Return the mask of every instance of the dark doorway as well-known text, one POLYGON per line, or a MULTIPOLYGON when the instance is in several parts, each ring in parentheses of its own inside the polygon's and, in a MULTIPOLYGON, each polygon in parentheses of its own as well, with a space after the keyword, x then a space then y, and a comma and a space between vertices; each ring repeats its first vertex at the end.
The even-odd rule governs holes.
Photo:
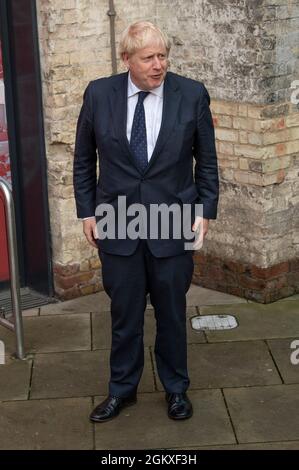
MULTIPOLYGON (((43 121, 41 83, 36 10, 35 0, 0 0, 0 33, 4 79, 6 112, 9 148, 9 161, 12 187, 15 203, 17 222, 18 246, 21 282, 22 287, 31 288, 40 293, 51 297, 53 293, 48 204, 46 167, 43 121)), ((0 288, 6 285, 0 280, 0 288)))

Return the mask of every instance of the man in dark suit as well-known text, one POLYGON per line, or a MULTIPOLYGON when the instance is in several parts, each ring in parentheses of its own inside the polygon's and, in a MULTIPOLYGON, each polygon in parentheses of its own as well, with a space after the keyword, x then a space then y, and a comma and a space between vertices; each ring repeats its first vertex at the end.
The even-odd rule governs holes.
MULTIPOLYGON (((150 22, 137 22, 126 29, 120 42, 120 54, 129 72, 90 82, 86 89, 77 127, 74 164, 74 184, 78 218, 83 218, 83 230, 89 243, 98 249, 102 265, 103 287, 111 299, 112 341, 110 361, 111 372, 108 397, 95 408, 90 417, 93 422, 104 422, 116 416, 123 407, 136 403, 136 395, 144 364, 143 327, 147 293, 149 293, 155 314, 157 326, 155 356, 158 374, 165 391, 169 417, 178 420, 192 417, 192 405, 186 393, 190 382, 187 367, 186 312, 186 294, 190 286, 193 272, 193 251, 200 246, 200 237, 193 239, 192 250, 186 250, 186 236, 177 237, 171 229, 168 239, 161 235, 163 220, 158 223, 158 236, 151 237, 149 210, 151 205, 163 204, 167 208, 176 203, 179 209, 188 204, 193 208, 189 226, 195 232, 200 231, 203 239, 208 230, 209 219, 216 219, 219 187, 213 123, 209 107, 210 99, 204 84, 167 71, 170 44, 165 34, 150 22), (138 203, 148 211, 142 222, 143 236, 131 237, 120 233, 120 221, 124 215, 124 208, 117 204, 121 195, 126 200, 126 208, 138 203), (109 205, 116 211, 117 235, 104 238, 104 232, 97 230, 103 220, 103 211, 98 209, 104 204, 109 205), (203 208, 202 217, 196 216, 195 204, 201 204, 203 208), (99 179, 97 183, 97 162, 99 162, 99 179)), ((133 213, 128 213, 125 224, 129 226, 133 213)))

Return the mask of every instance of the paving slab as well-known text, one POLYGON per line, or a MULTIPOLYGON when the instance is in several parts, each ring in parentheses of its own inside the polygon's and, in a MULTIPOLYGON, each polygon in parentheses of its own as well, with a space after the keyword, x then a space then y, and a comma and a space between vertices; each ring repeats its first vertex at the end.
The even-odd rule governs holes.
MULTIPOLYGON (((7 355, 11 355, 15 354, 16 350, 16 340, 15 333, 5 327, 0 325, 0 341, 4 342, 6 356, 7 355)), ((24 318, 23 323, 24 324, 25 323, 25 319, 24 318)))
MULTIPOLYGON (((180 447, 188 445, 231 444, 236 442, 234 436, 223 398, 220 390, 203 390, 190 392, 189 396, 192 401, 194 409, 193 418, 179 422, 169 419, 167 415, 167 406, 164 393, 139 394, 137 404, 123 410, 117 419, 103 424, 95 424, 95 431, 96 449, 100 450, 125 449, 163 449, 176 446, 180 447)), ((97 397, 98 402, 105 397, 97 397)))
POLYGON ((93 450, 93 435, 92 424, 89 423, 88 417, 92 408, 91 398, 72 398, 70 399, 18 401, 12 402, 0 403, 0 431, 1 435, 0 444, 0 449, 11 450, 93 450))
MULTIPOLYGON (((109 361, 110 351, 106 350, 96 351, 73 352, 50 354, 39 354, 35 356, 33 370, 32 382, 30 396, 31 399, 43 398, 66 397, 78 397, 100 395, 106 395, 108 392, 108 385, 110 374, 109 361)), ((142 377, 139 386, 139 392, 154 392, 155 386, 149 349, 145 348, 145 364, 142 377)))
POLYGON ((279 302, 287 301, 298 300, 299 300, 299 294, 295 294, 295 295, 290 296, 279 300, 279 302))
MULTIPOLYGON (((217 446, 211 445, 213 446, 191 447, 186 447, 180 450, 299 450, 299 441, 283 441, 281 442, 271 442, 248 444, 243 444, 229 445, 217 446)), ((175 449, 177 448, 172 448, 175 449)))
MULTIPOLYGON (((111 317, 110 312, 104 312, 97 314, 99 313, 92 314, 93 349, 109 349, 111 346, 111 317)), ((153 309, 146 309, 145 313, 144 328, 144 346, 153 346, 155 343, 156 327, 156 323, 153 309)), ((192 329, 191 325, 190 318, 197 315, 197 311, 195 307, 189 307, 187 310, 187 328, 188 342, 197 343, 202 343, 206 342, 203 332, 199 332, 192 329)))
MULTIPOLYGON (((262 341, 252 341, 248 342, 221 343, 188 345, 188 360, 190 379, 190 389, 209 388, 238 387, 260 385, 281 384, 282 382, 271 357, 266 344, 262 341)), ((158 378, 157 377, 158 390, 164 390, 158 378)))
POLYGON ((253 303, 225 305, 217 305, 210 307, 200 307, 200 315, 223 314, 230 314, 235 316, 238 322, 238 327, 233 329, 225 330, 209 331, 205 332, 209 342, 226 341, 284 338, 299 336, 299 301, 286 301, 284 302, 276 302, 268 305, 253 303))
POLYGON ((18 360, 8 356, 5 357, 5 364, 0 365, 0 401, 13 400, 27 400, 29 392, 30 378, 31 374, 32 360, 18 360))
POLYGON ((296 352, 295 349, 291 348, 291 344, 295 341, 297 342, 296 349, 298 351, 299 349, 299 341, 298 337, 296 338, 282 339, 272 340, 268 340, 267 342, 273 356, 275 362, 279 370, 284 382, 288 384, 295 383, 299 383, 299 364, 292 364, 291 359, 291 354, 296 353, 296 358, 298 361, 299 356, 298 352, 296 352))
POLYGON ((84 296, 74 299, 66 301, 60 302, 55 303, 40 307, 40 315, 48 315, 69 314, 86 313, 106 311, 110 309, 110 299, 107 294, 103 291, 97 293, 84 296))
POLYGON ((247 299, 236 296, 229 294, 209 289, 193 284, 192 284, 187 294, 187 306, 197 306, 223 304, 230 304, 237 303, 235 304, 243 303, 247 303, 247 299))
POLYGON ((38 316, 39 314, 39 308, 30 308, 32 309, 27 309, 22 311, 22 315, 23 317, 27 317, 38 316))
MULTIPOLYGON (((64 351, 87 350, 91 350, 90 315, 79 315, 66 315, 62 316, 56 315, 33 317, 24 318, 23 325, 24 325, 25 349, 26 354, 41 352, 55 352, 64 351)), ((7 353, 11 354, 15 352, 15 337, 14 333, 4 327, 0 327, 0 340, 4 341, 7 353)))
POLYGON ((203 331, 196 330, 192 328, 192 326, 191 319, 196 316, 198 316, 198 312, 196 308, 194 307, 188 307, 187 310, 187 342, 190 344, 206 343, 207 341, 206 337, 203 331))
POLYGON ((298 418, 299 400, 299 385, 275 385, 277 386, 255 387, 228 389, 223 390, 237 437, 239 443, 299 440, 299 422, 298 418))

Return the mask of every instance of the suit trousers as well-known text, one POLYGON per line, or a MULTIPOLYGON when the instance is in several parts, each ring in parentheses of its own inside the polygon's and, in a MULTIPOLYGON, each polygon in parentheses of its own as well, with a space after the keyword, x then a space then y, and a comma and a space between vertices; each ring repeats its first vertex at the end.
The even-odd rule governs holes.
POLYGON ((156 320, 156 335, 154 352, 159 378, 166 392, 171 393, 181 393, 186 391, 190 383, 187 367, 186 308, 186 294, 190 286, 194 267, 192 251, 186 251, 180 255, 162 258, 153 257, 146 240, 140 240, 135 252, 129 256, 112 255, 99 250, 102 267, 103 286, 111 301, 112 337, 110 360, 110 371, 109 394, 124 397, 136 392, 141 377, 144 365, 144 345, 143 341, 144 317, 146 306, 146 297, 149 292, 156 320))

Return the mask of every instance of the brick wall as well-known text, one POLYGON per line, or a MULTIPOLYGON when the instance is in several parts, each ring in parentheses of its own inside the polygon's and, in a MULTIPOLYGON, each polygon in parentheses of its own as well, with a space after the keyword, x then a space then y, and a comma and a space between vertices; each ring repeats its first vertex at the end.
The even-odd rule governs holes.
MULTIPOLYGON (((194 282, 223 291, 234 293, 263 302, 267 302, 299 291, 298 268, 299 248, 299 189, 298 182, 299 160, 299 119, 298 107, 290 102, 291 84, 298 77, 299 23, 299 2, 292 0, 172 0, 115 0, 117 42, 120 33, 128 23, 140 19, 150 19, 166 30, 172 41, 171 70, 203 81, 210 92, 216 132, 221 184, 221 194, 218 220, 211 222, 211 228, 203 248, 196 256, 194 282)), ((48 166, 51 225, 56 293, 64 299, 98 290, 101 286, 96 251, 88 247, 82 233, 81 222, 76 221, 72 184, 72 163, 74 144, 75 126, 85 86, 91 80, 111 73, 108 0, 37 0, 42 68, 44 109, 48 166)))
POLYGON ((257 106, 247 103, 224 102, 215 100, 212 105, 216 134, 222 194, 219 211, 219 222, 212 223, 212 232, 201 253, 197 254, 194 282, 219 290, 263 302, 269 302, 298 292, 299 284, 298 241, 299 161, 299 113, 292 103, 279 103, 272 105, 257 106))

